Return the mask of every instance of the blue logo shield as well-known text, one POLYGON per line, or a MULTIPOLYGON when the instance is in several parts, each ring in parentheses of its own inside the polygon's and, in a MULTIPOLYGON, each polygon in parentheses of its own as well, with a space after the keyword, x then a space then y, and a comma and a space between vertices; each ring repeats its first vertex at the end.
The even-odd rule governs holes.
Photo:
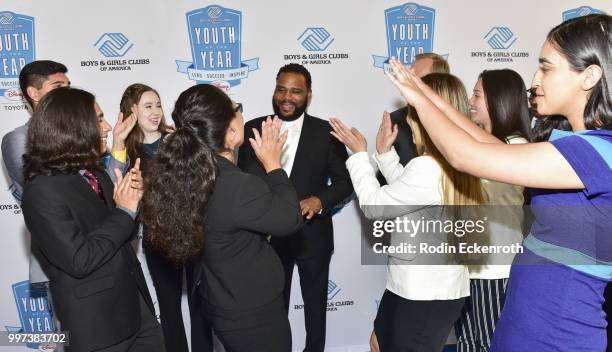
POLYGON ((385 18, 387 39, 388 53, 387 57, 373 55, 375 67, 386 68, 389 57, 395 57, 403 63, 408 65, 412 63, 415 56, 421 53, 432 52, 433 48, 435 17, 435 9, 413 3, 407 3, 402 5, 390 8, 385 11, 385 18))
POLYGON ((605 12, 601 10, 593 8, 589 6, 582 6, 580 7, 564 11, 562 14, 562 20, 565 21, 570 19, 587 15, 592 14, 605 14, 605 12))
POLYGON ((234 86, 239 84, 242 79, 247 78, 249 72, 258 69, 258 58, 241 61, 242 15, 240 11, 226 8, 216 5, 206 7, 188 12, 186 16, 192 54, 192 62, 176 60, 178 72, 187 73, 190 79, 200 83, 222 82, 234 86))
POLYGON ((26 64, 35 60, 35 47, 34 18, 29 16, 22 15, 6 11, 0 12, 0 95, 4 95, 7 90, 14 88, 19 87, 18 79, 19 73, 26 64))
MULTIPOLYGON (((28 281, 23 281, 12 285, 13 292, 20 320, 21 327, 6 326, 7 332, 22 333, 46 333, 55 331, 55 329, 51 307, 49 306, 47 296, 47 282, 43 283, 32 284, 28 281)), ((28 344, 27 348, 37 349, 39 344, 28 344)))

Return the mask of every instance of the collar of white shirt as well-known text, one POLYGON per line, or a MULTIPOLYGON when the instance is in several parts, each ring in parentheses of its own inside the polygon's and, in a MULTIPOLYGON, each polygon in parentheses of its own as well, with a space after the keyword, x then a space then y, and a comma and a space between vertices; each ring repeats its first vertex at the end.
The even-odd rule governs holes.
POLYGON ((281 133, 282 133, 286 130, 290 130, 290 133, 295 132, 301 132, 304 120, 304 115, 303 113, 300 117, 292 121, 283 121, 281 128, 281 133))

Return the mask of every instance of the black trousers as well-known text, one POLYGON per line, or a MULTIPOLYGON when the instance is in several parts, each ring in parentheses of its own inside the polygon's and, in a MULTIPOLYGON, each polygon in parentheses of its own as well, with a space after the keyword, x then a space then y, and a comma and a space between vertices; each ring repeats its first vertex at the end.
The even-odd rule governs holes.
MULTIPOLYGON (((148 266, 157 295, 161 323, 166 349, 175 352, 189 352, 182 315, 181 305, 183 282, 183 267, 178 267, 153 250, 143 248, 148 266)), ((195 352, 213 352, 211 328, 204 316, 200 299, 194 295, 188 295, 191 325, 191 349, 195 352)), ((187 292, 191 292, 193 281, 193 265, 185 265, 187 292)))
POLYGON ((283 251, 277 251, 284 267, 285 277, 285 285, 284 292, 285 306, 288 313, 290 304, 292 276, 294 269, 294 265, 297 265, 300 279, 301 292, 304 303, 304 310, 306 337, 304 352, 324 352, 326 333, 326 322, 327 294, 329 275, 329 266, 331 258, 331 254, 303 259, 297 259, 283 251))
POLYGON ((281 299, 280 298, 273 302, 250 318, 259 322, 254 326, 224 330, 216 330, 215 333, 223 345, 226 352, 291 352, 292 345, 290 324, 281 299))
POLYGON ((95 352, 156 352, 173 351, 170 349, 166 350, 164 347, 163 336, 159 323, 147 305, 143 297, 140 295, 140 304, 141 326, 138 332, 134 335, 126 340, 107 348, 95 352))
POLYGON ((466 298, 451 300, 419 301, 405 299, 387 290, 382 297, 374 324, 375 331, 381 352, 437 352, 442 351, 454 321, 458 318, 466 298))

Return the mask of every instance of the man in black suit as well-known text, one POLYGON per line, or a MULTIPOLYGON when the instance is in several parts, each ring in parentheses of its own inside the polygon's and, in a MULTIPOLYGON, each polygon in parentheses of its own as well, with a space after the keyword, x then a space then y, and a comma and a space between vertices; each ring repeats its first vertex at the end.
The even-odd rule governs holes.
MULTIPOLYGON (((289 309, 291 283, 294 265, 297 264, 304 303, 305 325, 307 337, 304 351, 323 351, 325 344, 327 292, 330 260, 333 250, 333 229, 331 211, 336 205, 350 195, 353 189, 345 165, 347 154, 345 147, 330 135, 331 127, 327 121, 308 115, 306 110, 311 97, 311 76, 306 68, 297 64, 288 64, 281 68, 277 74, 276 85, 272 101, 275 114, 283 120, 283 130, 288 130, 288 136, 281 158, 281 166, 285 169, 297 191, 302 213, 306 218, 305 224, 302 230, 287 238, 272 238, 271 243, 280 257, 285 269, 285 306, 289 309)), ((238 164, 242 170, 263 177, 266 173, 258 163, 250 143, 244 143, 240 149, 238 164)), ((265 117, 261 117, 245 123, 245 135, 253 138, 252 128, 258 128, 265 117)))
MULTIPOLYGON (((410 160, 416 156, 416 151, 411 130, 406 120, 408 111, 408 107, 406 106, 391 113, 391 121, 398 126, 398 135, 393 145, 400 158, 400 163, 405 166, 410 160)), ((412 67, 418 77, 422 77, 430 73, 450 73, 448 62, 441 56, 435 53, 423 53, 415 56, 412 67)), ((380 172, 377 176, 382 185, 386 184, 386 181, 380 172)))

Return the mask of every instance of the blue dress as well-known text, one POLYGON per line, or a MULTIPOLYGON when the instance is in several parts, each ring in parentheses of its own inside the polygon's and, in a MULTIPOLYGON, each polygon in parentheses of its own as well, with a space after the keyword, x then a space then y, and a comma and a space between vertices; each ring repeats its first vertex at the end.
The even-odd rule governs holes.
POLYGON ((585 186, 583 190, 533 190, 532 207, 535 218, 530 234, 523 243, 524 252, 516 256, 510 274, 505 304, 493 337, 491 351, 606 351, 606 318, 602 307, 606 285, 612 279, 612 131, 598 130, 575 133, 556 131, 550 136, 550 141, 570 164, 585 186))

